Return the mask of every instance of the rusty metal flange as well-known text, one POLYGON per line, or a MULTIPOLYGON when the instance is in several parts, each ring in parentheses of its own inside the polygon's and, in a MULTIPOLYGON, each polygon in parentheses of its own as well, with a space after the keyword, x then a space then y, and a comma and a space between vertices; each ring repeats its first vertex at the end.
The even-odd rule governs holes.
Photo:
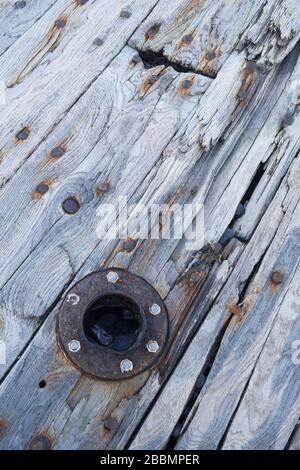
POLYGON ((65 353, 75 366, 84 372, 105 380, 122 380, 136 375, 154 366, 162 354, 167 341, 168 333, 168 315, 163 302, 156 290, 144 279, 125 270, 117 268, 110 268, 88 275, 75 285, 66 295, 59 312, 57 327, 58 340, 65 353), (96 304, 107 303, 110 298, 132 306, 136 313, 138 324, 137 336, 126 350, 116 350, 106 345, 97 343, 88 336, 85 328, 86 318, 92 306, 96 304))

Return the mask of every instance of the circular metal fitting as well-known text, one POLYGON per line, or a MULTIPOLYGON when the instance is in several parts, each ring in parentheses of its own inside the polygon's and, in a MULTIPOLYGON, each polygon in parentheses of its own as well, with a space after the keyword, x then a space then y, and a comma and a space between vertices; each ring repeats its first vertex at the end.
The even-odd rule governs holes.
POLYGON ((132 361, 128 359, 123 359, 120 364, 120 368, 122 373, 127 373, 132 371, 133 369, 133 365, 132 361))
POLYGON ((68 345, 69 352, 70 351, 75 353, 79 351, 81 347, 80 342, 76 340, 71 340, 68 345))
POLYGON ((160 314, 161 310, 161 308, 157 303, 156 305, 155 303, 151 305, 149 310, 152 315, 156 315, 160 314))
POLYGON ((73 293, 69 293, 71 294, 68 294, 67 298, 67 302, 71 303, 73 305, 77 305, 79 303, 80 299, 78 295, 73 293))
POLYGON ((106 277, 107 277, 108 282, 112 283, 116 283, 119 279, 119 277, 118 273, 117 273, 113 271, 110 271, 108 272, 106 277))
POLYGON ((150 340, 147 345, 147 350, 152 353, 156 353, 159 349, 159 344, 154 340, 150 340))
POLYGON ((169 324, 167 312, 163 302, 156 290, 144 279, 125 270, 117 268, 111 268, 90 274, 77 283, 66 296, 61 306, 57 323, 57 334, 58 340, 65 354, 77 368, 84 372, 105 380, 120 380, 129 378, 155 366, 163 353, 167 341, 169 324))

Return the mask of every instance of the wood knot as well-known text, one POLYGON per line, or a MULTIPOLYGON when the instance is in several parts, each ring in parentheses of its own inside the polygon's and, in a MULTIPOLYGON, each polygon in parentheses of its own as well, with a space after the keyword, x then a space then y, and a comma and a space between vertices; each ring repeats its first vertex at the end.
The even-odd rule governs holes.
POLYGON ((41 434, 36 436, 30 441, 28 448, 29 447, 30 450, 50 450, 52 447, 52 442, 50 438, 50 437, 45 434, 41 434))

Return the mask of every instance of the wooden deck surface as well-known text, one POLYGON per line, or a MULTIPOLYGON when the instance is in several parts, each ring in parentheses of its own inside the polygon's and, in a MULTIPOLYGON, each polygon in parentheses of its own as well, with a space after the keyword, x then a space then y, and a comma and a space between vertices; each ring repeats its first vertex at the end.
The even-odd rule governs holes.
POLYGON ((300 167, 298 155, 300 147, 300 8, 298 0, 36 0, 0 1, 0 80, 6 83, 5 103, 0 104, 0 339, 6 346, 6 361, 0 365, 0 449, 50 448, 55 449, 300 449, 300 361, 292 360, 296 342, 300 340, 300 167), (166 353, 156 368, 121 382, 104 382, 81 373, 65 358, 56 340, 55 325, 62 298, 72 285, 94 270, 111 266, 124 268, 150 281, 164 300, 170 316, 170 339, 166 353), (112 202, 125 193, 131 203, 190 203, 199 199, 205 204, 205 248, 192 255, 180 240, 99 240, 96 233, 98 204, 112 202), (62 211, 62 202, 68 197, 76 198, 81 207, 73 216, 62 211), (282 274, 280 282, 271 275, 276 271, 282 274))

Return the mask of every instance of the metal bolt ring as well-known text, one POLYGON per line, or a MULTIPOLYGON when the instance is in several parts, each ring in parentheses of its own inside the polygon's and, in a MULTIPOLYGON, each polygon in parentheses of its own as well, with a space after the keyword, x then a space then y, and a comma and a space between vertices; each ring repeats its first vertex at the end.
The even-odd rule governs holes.
MULTIPOLYGON (((65 353, 72 363, 83 372, 104 380, 123 380, 141 373, 155 366, 164 351, 167 342, 169 325, 167 312, 163 302, 156 290, 145 280, 139 276, 119 268, 111 268, 90 274, 77 283, 67 295, 60 308, 58 317, 57 336, 59 342, 65 353), (106 296, 119 296, 127 298, 130 302, 135 303, 139 314, 139 328, 136 339, 127 350, 116 350, 108 346, 98 344, 90 340, 86 334, 83 325, 85 314, 93 303, 106 296), (156 341, 159 347, 155 354, 151 353, 153 346, 148 350, 147 345, 151 338, 156 341), (74 306, 70 301, 70 295, 75 293, 81 300, 74 306), (119 282, 109 282, 107 275, 110 279, 111 273, 117 274, 119 282), (80 349, 75 352, 73 345, 69 346, 73 340, 80 342, 80 349), (127 365, 128 370, 120 364, 125 360, 131 361, 132 367, 127 365), (157 315, 150 313, 150 307, 158 306, 151 310, 157 315)), ((116 276, 111 279, 115 280, 116 276)))

